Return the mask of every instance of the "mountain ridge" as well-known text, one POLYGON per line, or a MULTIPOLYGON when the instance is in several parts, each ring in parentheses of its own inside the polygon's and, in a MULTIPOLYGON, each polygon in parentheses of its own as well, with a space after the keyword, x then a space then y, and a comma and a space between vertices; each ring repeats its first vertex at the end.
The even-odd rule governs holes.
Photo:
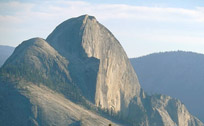
MULTIPOLYGON (((100 123, 101 125, 110 123, 116 124, 110 121, 104 122, 103 114, 97 118, 101 119, 96 123, 90 113, 86 115, 85 122, 80 116, 68 115, 70 112, 69 106, 64 106, 63 101, 70 100, 70 105, 77 104, 97 113, 103 112, 108 113, 109 117, 115 119, 122 120, 128 125, 154 126, 161 125, 182 125, 202 126, 204 124, 193 116, 192 116, 181 102, 165 95, 151 96, 147 95, 140 86, 137 76, 124 50, 117 40, 107 28, 97 22, 95 18, 86 15, 68 20, 58 26, 49 36, 46 40, 38 38, 27 40, 17 47, 12 55, 0 70, 1 80, 0 85, 2 90, 0 93, 2 103, 0 105, 0 112, 6 115, 12 114, 15 119, 13 120, 25 125, 29 124, 36 125, 65 125, 65 123, 69 125, 93 125, 100 123), (5 99, 14 103, 25 98, 32 103, 23 102, 27 110, 23 110, 19 104, 12 106, 7 110, 5 106, 7 103, 5 99), (18 108, 22 110, 24 122, 20 122, 20 119, 15 118, 15 111, 19 112, 18 108), (8 95, 7 91, 14 88, 19 97, 13 100, 13 95, 8 95), (55 104, 56 99, 48 99, 47 95, 63 99, 56 102, 60 105, 55 104), (44 92, 43 95, 39 95, 40 92, 44 92), (60 115, 58 111, 63 111, 60 115), (53 96, 51 91, 55 92, 53 96), (9 112, 9 109, 14 110, 9 112), (72 124, 74 119, 74 124, 72 124)), ((0 122, 4 125, 8 124, 19 125, 12 122, 8 122, 8 118, 0 118, 0 122)))
POLYGON ((178 98, 186 105, 190 112, 199 117, 203 122, 204 116, 202 107, 204 104, 203 102, 199 100, 199 97, 204 95, 203 92, 204 89, 202 85, 203 85, 203 81, 204 70, 203 72, 204 65, 203 67, 204 61, 204 55, 202 54, 192 52, 182 51, 174 51, 172 52, 156 53, 142 57, 134 59, 130 59, 131 62, 135 70, 138 74, 139 79, 142 86, 148 93, 160 93, 172 96, 173 97, 178 98), (155 72, 150 72, 153 71, 155 72))
MULTIPOLYGON (((125 98, 124 99, 128 104, 129 100, 125 100, 126 99, 130 99, 125 96, 128 95, 133 95, 131 96, 138 95, 139 97, 140 91, 140 84, 133 84, 134 82, 138 82, 137 77, 132 67, 127 59, 127 56, 119 43, 112 34, 112 33, 99 23, 91 15, 90 19, 88 15, 84 15, 77 18, 77 22, 73 26, 72 20, 65 21, 61 24, 50 34, 46 40, 57 50, 68 59, 71 59, 72 61, 77 60, 75 59, 82 60, 88 58, 94 58, 99 61, 100 60, 99 68, 97 72, 98 72, 98 76, 94 77, 96 78, 94 85, 96 83, 96 90, 95 100, 96 104, 109 109, 109 105, 110 106, 117 111, 120 111, 120 96, 124 94, 125 98), (128 79, 132 78, 133 82, 123 82, 123 84, 120 82, 114 82, 115 85, 122 87, 126 83, 133 83, 129 86, 134 85, 138 87, 132 86, 132 89, 135 89, 135 93, 133 92, 128 93, 127 91, 121 91, 115 87, 117 94, 114 94, 108 91, 107 93, 99 88, 111 88, 110 91, 112 91, 113 86, 111 86, 114 83, 110 81, 116 81, 116 78, 122 78, 123 75, 117 73, 127 74, 128 77, 130 75, 124 72, 127 71, 134 75, 128 79), (114 67, 122 67, 123 64, 123 71, 114 72, 118 75, 113 76, 109 76, 109 71, 110 73, 114 67), (62 50, 57 48, 61 47, 70 46, 72 43, 71 47, 75 49, 73 50, 66 49, 66 51, 60 51, 62 50), (77 56, 74 55, 74 60, 73 60, 73 55, 69 56, 75 51, 77 56), (114 97, 109 101, 106 97, 114 97), (122 62, 118 63, 114 61, 121 60, 122 62), (74 26, 76 31, 72 31, 73 27, 74 26), (107 94, 111 94, 108 96, 104 96, 107 94), (115 62, 111 64, 108 62, 115 62), (115 100, 117 96, 119 99, 115 100), (72 41, 69 41, 71 37, 72 41), (120 59, 125 57, 126 59, 120 59), (96 79, 100 77, 102 79, 96 79), (81 27, 78 27, 78 23, 79 25, 81 27), (64 27, 66 29, 64 32, 64 27), (124 65, 128 64, 128 66, 124 65), (102 76, 107 75, 104 77, 102 76), (66 24, 66 26, 63 25, 66 24), (49 39, 52 38, 52 40, 49 39), (109 70, 110 67, 110 71, 109 70)), ((83 68, 80 68, 79 72, 83 72, 83 68)), ((127 108, 127 104, 123 107, 127 108)), ((81 63, 80 66, 84 66, 81 63)), ((74 71, 77 71, 75 67, 74 71)), ((72 64, 77 64, 76 62, 72 64)), ((86 79, 83 80, 86 82, 86 79)), ((88 73, 84 73, 85 75, 88 73)), ((120 79, 123 81, 125 80, 120 79)), ((90 77, 93 78, 93 76, 90 77)), ((96 64, 98 63, 93 63, 96 64)), ((80 83, 82 82, 77 82, 80 83)))

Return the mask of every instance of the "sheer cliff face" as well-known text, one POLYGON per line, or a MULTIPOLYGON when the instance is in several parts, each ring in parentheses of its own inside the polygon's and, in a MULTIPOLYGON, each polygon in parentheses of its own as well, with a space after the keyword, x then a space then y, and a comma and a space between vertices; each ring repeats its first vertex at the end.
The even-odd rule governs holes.
MULTIPOLYGON (((126 54, 121 46, 117 40, 112 34, 112 33, 99 23, 97 22, 95 18, 87 15, 77 18, 77 26, 79 25, 81 27, 76 27, 76 31, 72 29, 73 25, 72 21, 68 20, 63 23, 56 28, 50 35, 46 40, 57 49, 63 55, 68 59, 72 59, 73 57, 79 61, 85 59, 95 58, 99 63, 97 68, 92 68, 97 70, 97 73, 95 86, 91 86, 87 87, 87 91, 86 92, 93 88, 96 88, 92 95, 94 96, 94 103, 98 106, 103 108, 107 108, 116 112, 123 110, 128 107, 130 100, 135 96, 139 96, 140 92, 140 86, 138 82, 137 77, 132 67, 129 62, 126 54), (69 38, 75 38, 77 41, 72 42, 69 38), (65 48, 67 50, 60 51, 59 47, 65 48), (71 48, 77 48, 75 49, 69 49, 70 44, 71 46, 75 46, 71 48), (65 29, 67 29, 65 33, 65 29), (77 53, 73 52, 77 51, 77 53)), ((79 73, 81 73, 84 68, 80 68, 79 73)), ((84 76, 90 73, 85 73, 81 75, 84 76)), ((91 65, 94 62, 89 62, 91 65)), ((79 86, 83 83, 78 83, 79 86)), ((76 76, 79 74, 75 73, 77 74, 72 76, 76 76)))
POLYGON ((125 124, 129 125, 152 126, 170 126, 174 125, 183 126, 203 126, 203 123, 199 121, 196 117, 192 116, 181 102, 168 96, 159 95, 147 96, 141 88, 133 69, 124 51, 119 43, 112 34, 93 17, 85 15, 77 18, 73 18, 62 23, 48 36, 47 40, 36 38, 25 41, 17 47, 12 55, 6 62, 0 70, 0 123, 3 126, 13 125, 11 126, 24 126, 31 125, 38 126, 42 125, 45 126, 56 125, 60 126, 69 125, 101 125, 116 124, 95 113, 99 112, 102 116, 104 111, 99 108, 108 109, 111 115, 108 117, 116 119, 123 120, 125 124), (90 108, 94 113, 84 108, 90 108), (96 108, 91 102, 99 106, 96 108), (80 105, 75 104, 80 102, 80 105))
POLYGON ((35 38, 22 42, 15 50, 11 57, 7 60, 2 69, 0 69, 0 126, 51 126, 55 125, 59 126, 72 125, 78 125, 82 126, 93 125, 102 125, 115 124, 109 120, 102 117, 98 115, 88 111, 82 107, 72 102, 74 101, 81 102, 83 97, 78 90, 70 77, 70 74, 68 70, 69 62, 63 57, 52 47, 44 40, 40 38, 35 38))

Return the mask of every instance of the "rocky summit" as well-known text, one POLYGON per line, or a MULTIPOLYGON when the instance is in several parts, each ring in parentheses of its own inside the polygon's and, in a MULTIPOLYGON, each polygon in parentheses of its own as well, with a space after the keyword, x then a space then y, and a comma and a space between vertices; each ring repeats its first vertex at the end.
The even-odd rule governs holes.
POLYGON ((111 32, 96 20, 94 16, 84 15, 83 16, 72 18, 60 24, 45 40, 41 38, 35 38, 22 42, 4 64, 0 70, 0 125, 3 126, 53 126, 64 126, 68 125, 81 126, 99 125, 104 126, 112 125, 155 126, 204 126, 201 121, 189 113, 185 106, 179 100, 163 95, 147 95, 140 86, 137 76, 133 69, 125 52, 118 41, 111 32))

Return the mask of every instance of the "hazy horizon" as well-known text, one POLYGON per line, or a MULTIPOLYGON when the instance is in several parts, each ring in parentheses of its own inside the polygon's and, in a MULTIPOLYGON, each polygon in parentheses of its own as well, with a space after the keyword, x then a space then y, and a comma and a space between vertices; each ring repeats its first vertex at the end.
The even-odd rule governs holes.
POLYGON ((0 1, 0 38, 0 45, 7 45, 15 47, 23 41, 36 37, 41 37, 45 39, 52 30, 60 23, 70 18, 86 14, 95 16, 98 21, 110 30, 123 46, 129 58, 142 56, 156 52, 175 51, 179 50, 186 51, 190 51, 204 54, 204 38, 203 34, 204 24, 204 2, 200 0, 190 1, 190 0, 183 2, 169 0, 165 1, 157 0, 152 1, 148 0, 144 2, 138 0, 134 1, 130 0, 124 1, 119 0, 107 1, 95 1, 91 0, 79 1, 62 0, 58 1, 47 1, 49 0, 41 1, 29 1, 21 0, 15 1, 11 0, 7 1, 0 1))

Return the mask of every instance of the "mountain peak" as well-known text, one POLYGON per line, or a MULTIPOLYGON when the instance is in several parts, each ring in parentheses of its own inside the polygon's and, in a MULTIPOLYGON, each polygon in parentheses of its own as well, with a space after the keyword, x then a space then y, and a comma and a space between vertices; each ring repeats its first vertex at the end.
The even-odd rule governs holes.
POLYGON ((63 56, 67 58, 70 62, 70 68, 74 68, 72 74, 74 76, 81 76, 80 81, 76 79, 75 83, 79 85, 86 95, 86 92, 91 90, 91 101, 98 106, 105 108, 110 109, 115 112, 122 110, 126 111, 131 98, 140 95, 140 85, 138 81, 137 77, 131 65, 125 52, 122 47, 117 40, 110 31, 101 24, 92 16, 87 15, 83 15, 76 18, 69 19, 58 26, 56 28, 48 37, 46 40, 63 56), (89 70, 86 69, 89 68, 89 70))
POLYGON ((64 54, 69 55, 69 54, 73 55, 84 56, 84 54, 82 54, 84 49, 80 47, 82 46, 81 45, 85 27, 90 26, 96 26, 97 22, 95 18, 95 17, 87 15, 83 15, 81 16, 69 19, 65 21, 56 27, 54 31, 48 36, 46 40, 54 47, 58 50, 59 50, 64 54))
POLYGON ((97 21, 95 17, 94 16, 90 16, 86 14, 87 15, 82 15, 83 19, 84 17, 83 24, 84 26, 88 21, 88 20, 92 21, 89 23, 95 23, 97 21))
POLYGON ((24 42, 17 47, 15 51, 0 70, 0 97, 1 102, 0 106, 1 110, 0 115, 0 124, 11 125, 20 125, 25 126, 33 124, 38 125, 69 125, 74 119, 79 121, 74 125, 95 125, 97 119, 91 119, 89 115, 86 118, 92 122, 83 122, 84 112, 76 113, 77 109, 72 109, 74 107, 67 105, 66 98, 72 101, 97 112, 108 112, 113 117, 123 121, 130 125, 137 125, 148 126, 152 124, 157 125, 186 125, 199 126, 203 125, 199 120, 190 115, 186 108, 180 103, 169 97, 158 97, 146 95, 141 88, 135 72, 124 50, 117 40, 109 30, 97 21, 93 16, 84 15, 82 16, 70 19, 57 26, 55 30, 50 34, 46 40, 35 38, 24 42), (13 94, 7 91, 13 92, 12 88, 20 95, 13 94), (24 102, 18 102, 25 98, 29 99, 24 102), (15 116, 20 112, 24 117, 15 116), (10 121, 9 117, 15 118, 14 122, 10 121), (74 114, 69 116, 70 108, 74 114), (10 80, 14 81, 10 85, 10 80), (75 119, 75 115, 79 115, 75 119), (42 100, 42 95, 45 94, 42 100))
POLYGON ((90 19, 91 20, 95 20, 97 19, 93 16, 87 14, 83 15, 82 15, 76 18, 81 18, 85 20, 90 19))

